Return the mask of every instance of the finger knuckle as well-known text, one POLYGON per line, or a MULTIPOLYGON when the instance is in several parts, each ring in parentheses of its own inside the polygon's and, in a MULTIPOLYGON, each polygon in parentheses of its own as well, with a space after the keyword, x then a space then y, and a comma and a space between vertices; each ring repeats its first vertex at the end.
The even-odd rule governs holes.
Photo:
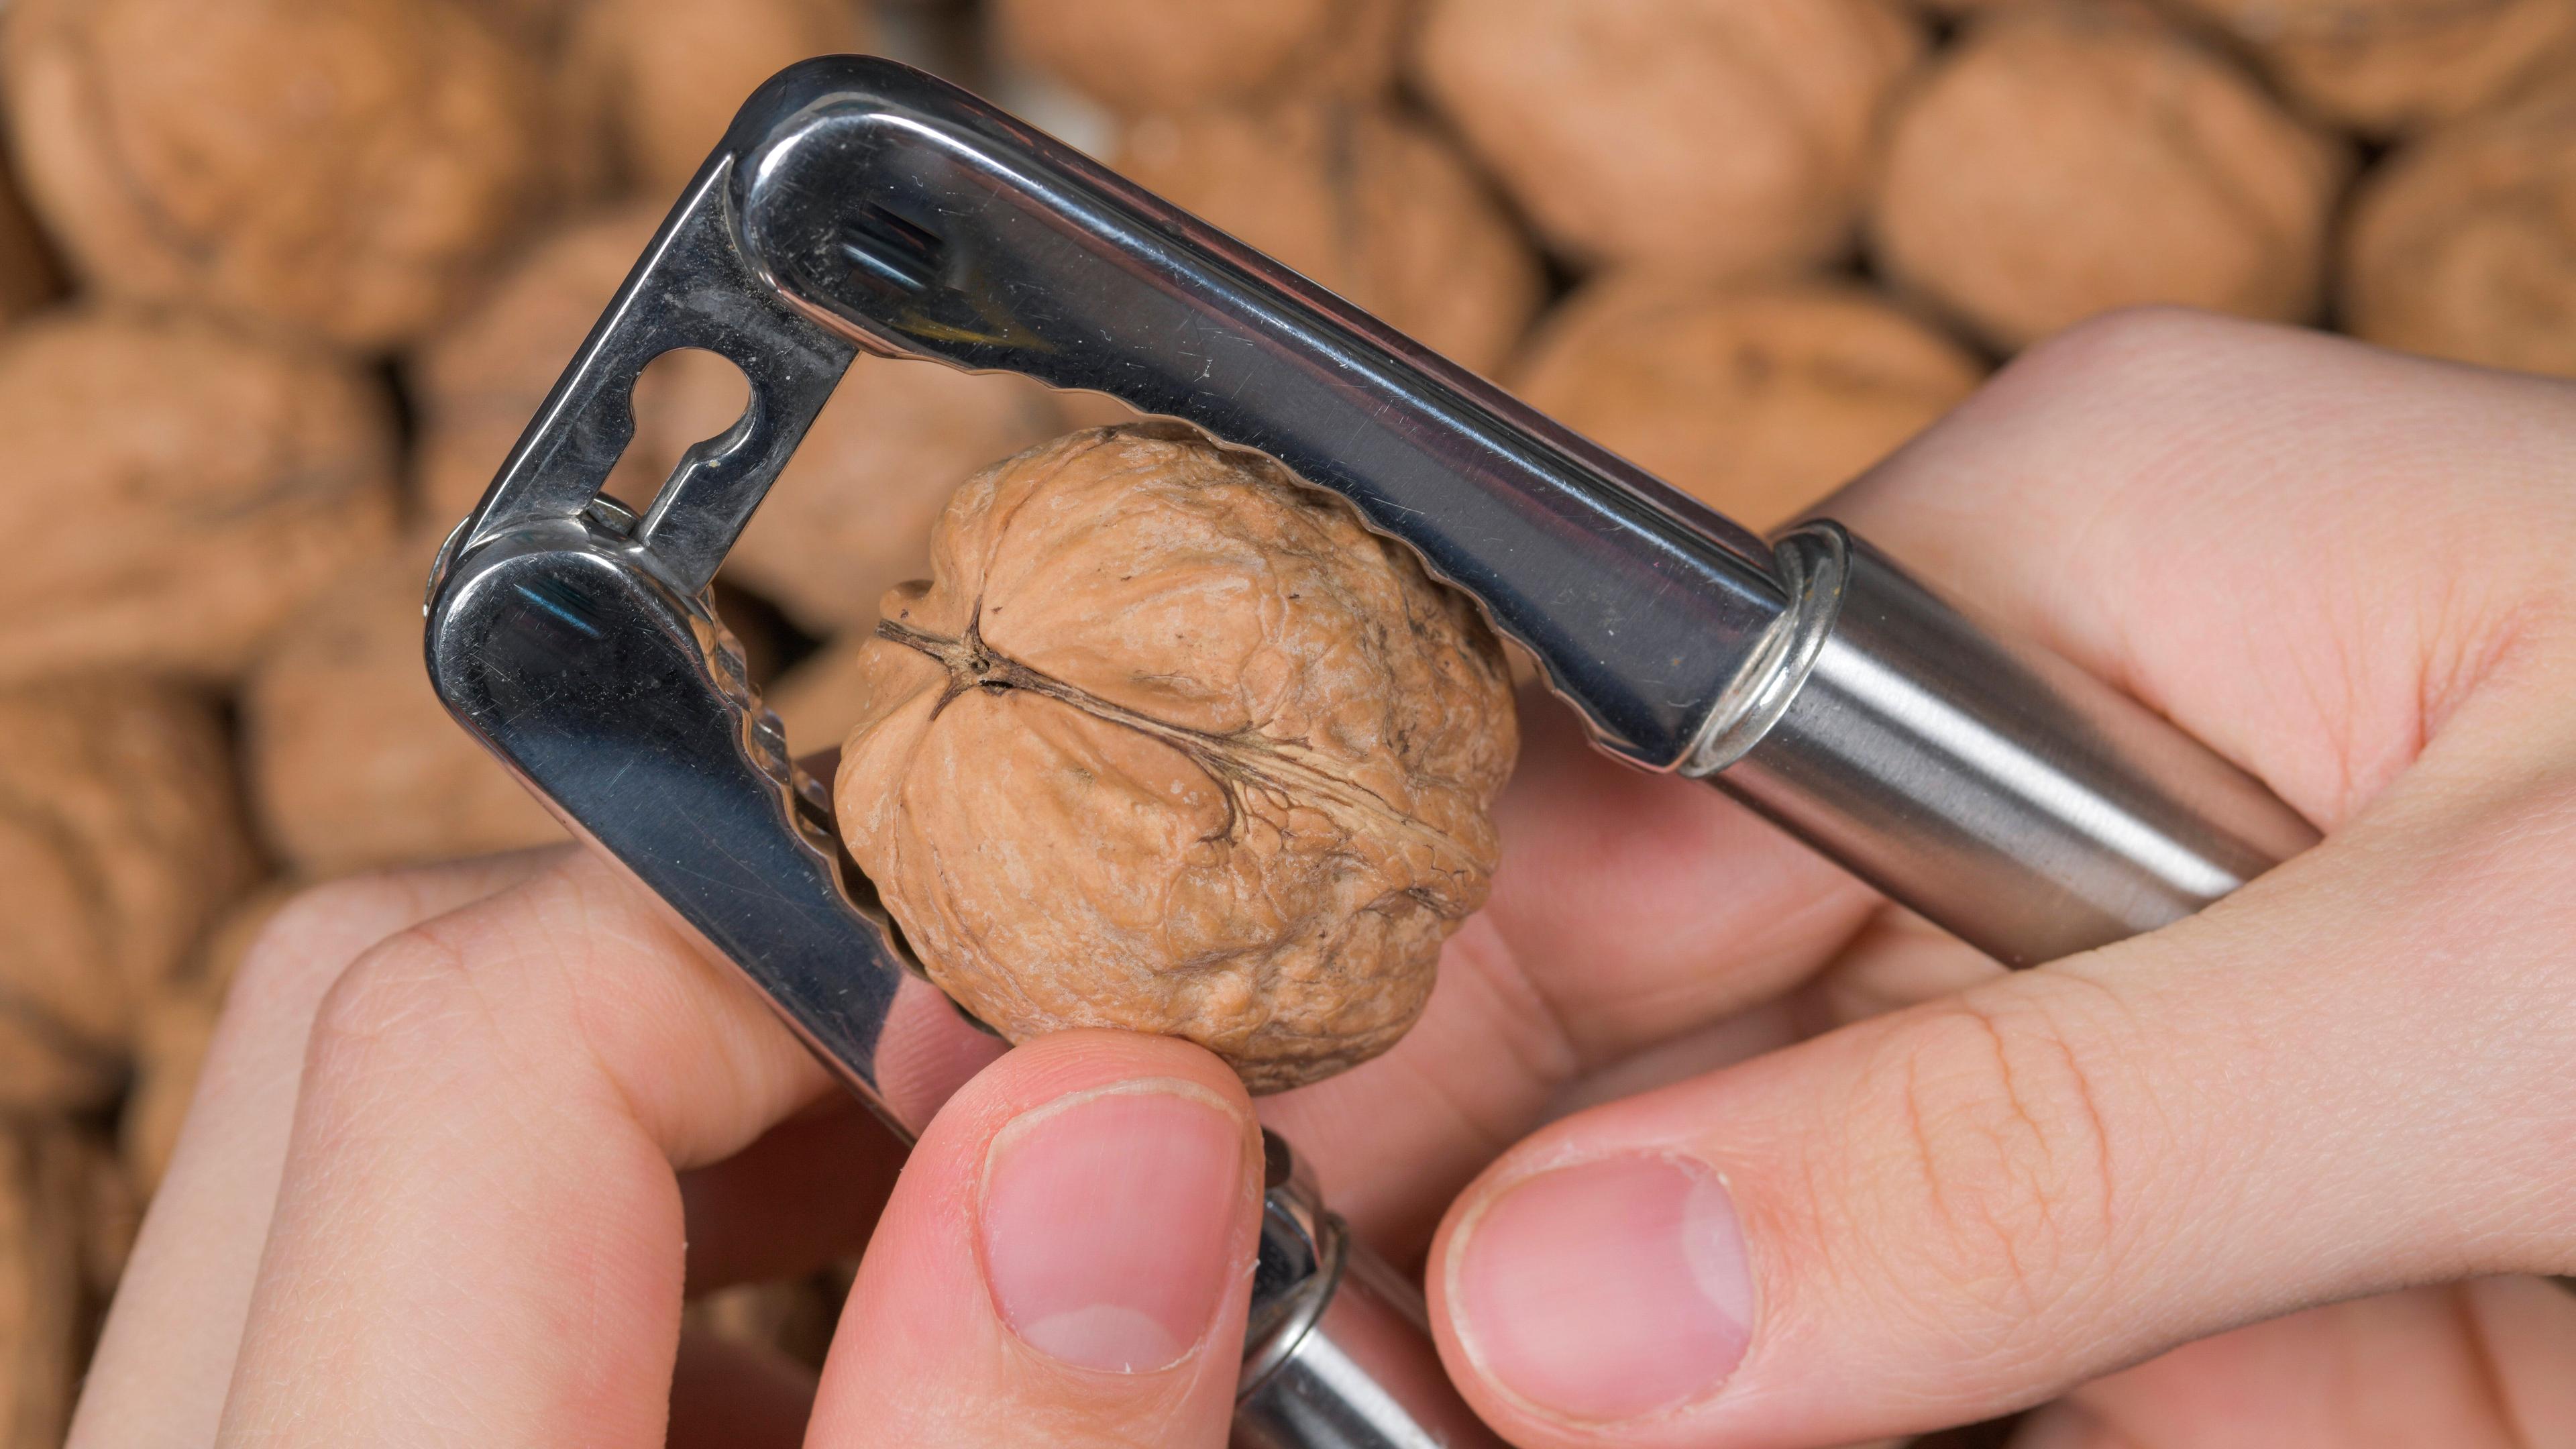
POLYGON ((1879 1159, 1868 1164, 1870 1202, 1882 1213, 1877 1251, 1903 1260, 1889 1282, 1924 1284, 1947 1301, 1938 1306, 1950 1323, 1960 1305, 1990 1309, 1995 1326, 2018 1325, 2076 1302, 2101 1278, 2118 1232, 2122 1201, 2110 1128, 2085 1050, 2056 1013, 2023 996, 1986 1001, 1972 993, 1928 1010, 1911 1023, 1872 1071, 1862 1110, 1876 1121, 1858 1140, 1884 1144, 1879 1159))
POLYGON ((401 928, 362 953, 329 985, 315 1013, 308 1056, 308 1071, 328 1073, 436 1052, 461 1023, 480 1018, 485 1005, 470 962, 432 923, 401 928))
POLYGON ((387 886, 377 877, 353 877, 308 887, 287 898, 257 931, 241 958, 227 995, 228 1010, 250 1015, 308 1017, 333 982, 377 935, 364 925, 382 916, 387 886), (361 935, 353 940, 353 925, 361 935))

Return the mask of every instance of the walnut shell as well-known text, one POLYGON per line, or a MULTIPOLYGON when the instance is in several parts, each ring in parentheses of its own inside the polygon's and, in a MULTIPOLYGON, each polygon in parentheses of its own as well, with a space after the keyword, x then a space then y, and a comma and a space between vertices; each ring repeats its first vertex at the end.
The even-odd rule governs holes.
POLYGON ((1128 129, 1116 165, 1129 176, 1474 370, 1497 368, 1526 329, 1544 293, 1539 262, 1501 206, 1456 151, 1427 127, 1382 107, 1309 99, 1254 112, 1226 111, 1149 118, 1128 129))
POLYGON ((2364 186, 2348 232, 2342 309, 2351 332, 2384 345, 2496 367, 2576 377, 2576 91, 2558 90, 2430 134, 2395 153, 2364 186))
POLYGON ((82 278, 111 297, 202 306, 366 349, 416 335, 452 308, 541 198, 535 71, 478 21, 442 0, 22 0, 9 15, 5 73, 11 125, 31 194, 82 278))
MULTIPOLYGON (((425 518, 443 528, 462 518, 481 496, 640 256, 669 207, 654 202, 586 216, 549 235, 516 260, 477 305, 415 351, 405 366, 420 424, 416 474, 425 518)), ((664 479, 670 462, 649 437, 638 437, 609 479, 609 490, 630 500, 647 500, 664 479)))
POLYGON ((1882 102, 1924 45, 1918 25, 1890 4, 1858 0, 1431 0, 1414 50, 1418 78, 1552 245, 1583 262, 1642 261, 1724 275, 1766 271, 1830 257, 1847 247, 1860 206, 1882 102))
POLYGON ((0 324, 11 321, 39 309, 60 293, 61 281, 49 247, 25 201, 5 155, 0 155, 0 324))
POLYGON ((2346 148, 2281 111, 2247 75, 2177 32, 2124 9, 2056 7, 2000 12, 1974 28, 1898 111, 1870 224, 1878 260, 1899 286, 1958 316, 2001 349, 2015 349, 2088 316, 2125 305, 2174 302, 2264 319, 2299 320, 2317 308, 2332 204, 2350 165, 2346 148))
POLYGON ((177 688, 127 680, 76 680, 0 695, 0 911, 11 925, 0 951, 0 1110, 93 1105, 112 1091, 123 1069, 136 1012, 165 985, 221 905, 249 881, 253 857, 235 808, 226 747, 210 708, 177 688))
POLYGON ((1497 641, 1465 599, 1433 583, 1412 556, 1273 464, 1173 424, 1146 423, 1074 433, 988 469, 963 487, 938 525, 931 582, 897 589, 862 660, 870 706, 846 744, 836 789, 841 831, 936 984, 1008 1038, 1091 1024, 1179 1035, 1215 1050, 1258 1092, 1329 1076, 1390 1047, 1423 1009, 1442 939, 1483 902, 1498 848, 1488 809, 1512 767, 1517 738, 1507 673, 1497 641))
POLYGON ((576 122, 596 132, 586 143, 602 151, 612 181, 668 203, 706 160, 747 97, 776 72, 811 56, 868 50, 871 32, 855 0, 585 0, 570 22, 560 82, 576 122))
POLYGON ((220 679, 239 670, 264 636, 317 589, 390 536, 395 505, 391 411, 375 380, 326 356, 238 337, 203 321, 74 309, 28 322, 0 336, 0 427, 23 485, 0 491, 0 532, 13 541, 17 560, 0 584, 0 681, 106 668, 138 668, 220 679))
POLYGON ((1060 79, 1114 111, 1136 114, 1250 104, 1293 96, 1368 97, 1384 93, 1393 79, 1408 0, 997 0, 992 19, 998 49, 1016 60, 1060 79))
POLYGON ((304 875, 320 879, 366 869, 526 848, 564 839, 564 831, 516 779, 449 715, 433 691, 423 665, 422 591, 432 549, 417 540, 356 568, 282 634, 249 677, 242 698, 246 765, 256 815, 269 844, 304 875))
POLYGON ((1545 323, 1513 377, 1514 390, 1542 410, 1757 531, 1784 523, 1900 445, 1972 391, 1983 373, 1977 361, 1950 340, 1859 287, 1803 282, 1737 290, 1657 273, 1604 277, 1575 294, 1545 323))
POLYGON ((2181 0, 2182 5, 2220 27, 2251 51, 2284 91, 2310 109, 2336 121, 2377 135, 2410 130, 2477 111, 2576 59, 2576 0, 2181 0))
MULTIPOLYGON (((1028 378, 1005 374, 972 374, 921 360, 883 358, 863 353, 857 357, 726 560, 726 577, 773 600, 797 624, 817 633, 874 625, 877 602, 889 586, 924 573, 932 525, 958 484, 975 470, 1057 433, 1063 426, 1052 391, 1028 378)), ((748 387, 735 367, 709 353, 691 351, 669 355, 638 387, 639 434, 659 459, 676 460, 689 444, 723 433, 742 413, 748 387)))
POLYGON ((15 1449, 38 1449, 63 1443, 81 1361, 85 1162, 80 1141, 58 1124, 0 1124, 0 1443, 15 1449))

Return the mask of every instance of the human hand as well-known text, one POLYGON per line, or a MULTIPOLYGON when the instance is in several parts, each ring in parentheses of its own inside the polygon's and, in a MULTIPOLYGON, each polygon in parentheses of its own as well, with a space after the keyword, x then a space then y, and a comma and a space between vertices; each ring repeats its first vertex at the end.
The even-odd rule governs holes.
MULTIPOLYGON (((1515 1440, 1537 1445, 1829 1444, 1953 1422, 2036 1401, 2182 1342, 2304 1305, 2479 1274, 2576 1266, 2563 1160, 2576 1108, 2556 1077, 2576 1034, 2563 942, 2576 918, 2576 863, 2549 836, 2576 823, 2568 576, 2576 411, 2564 386, 2405 361, 2301 333, 2154 314, 2093 326, 2039 351, 1828 510, 1976 608, 2125 687, 2248 767, 2332 833, 2324 845, 2190 923, 2013 979, 1905 918, 1707 788, 1626 774, 1587 753, 1553 711, 1533 710, 1492 907, 1456 938, 1422 1027, 1379 1063, 1264 1105, 1363 1231, 1400 1257, 1427 1239, 1442 1350, 1472 1400, 1515 1440)), ((823 1084, 745 990, 688 955, 597 867, 577 860, 350 887, 291 918, 253 966, 102 1350, 76 1443, 205 1443, 231 1385, 233 1433, 270 1438, 646 1439, 670 1387, 685 1226, 695 1280, 787 1270, 864 1236, 884 1154, 848 1115, 790 1120, 823 1084), (840 1184, 771 1175, 818 1159, 851 1169, 840 1184)), ((815 1410, 814 1440, 1220 1443, 1242 1303, 1229 1288, 1179 1366, 1132 1376, 1058 1367, 1011 1329, 1010 1295, 982 1278, 980 1165, 1003 1121, 1058 1092, 1158 1076, 1238 1099, 1209 1061, 1178 1045, 1088 1034, 1011 1053, 934 1124, 873 1243, 815 1410)), ((2459 1445, 2576 1426, 2531 1362, 2576 1346, 2576 1314, 2546 1286, 2515 1280, 2366 1301, 2233 1334, 2082 1389, 2056 1427, 2149 1445, 2335 1438, 2346 1423, 2459 1445)), ((1154 1229, 1152 1270, 1080 1286, 1095 1297, 1246 1261, 1251 1183, 1154 1229)), ((730 1442, 787 1441, 803 1401, 732 1375, 730 1442)), ((1113 1244, 1122 1222, 1067 1213, 1048 1229, 1113 1244)))

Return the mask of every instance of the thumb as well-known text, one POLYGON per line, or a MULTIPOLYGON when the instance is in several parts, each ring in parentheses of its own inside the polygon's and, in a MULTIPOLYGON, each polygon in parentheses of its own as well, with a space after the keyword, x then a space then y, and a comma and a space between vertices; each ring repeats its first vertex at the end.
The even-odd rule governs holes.
POLYGON ((2483 1271, 2565 1271, 2576 1259, 2576 1218, 2563 1163, 2576 1112, 2562 1081, 2576 1020, 2535 1003, 2569 999, 2564 941, 2576 918, 2565 869, 2504 846, 2576 822, 2576 781, 2533 791, 2529 775, 2469 797, 2398 785, 2361 821, 2197 918, 2100 952, 1832 1033, 1724 1072, 1562 1120, 1504 1156, 1450 1211, 1430 1259, 1434 1317, 1445 1362, 1482 1415, 1527 1446, 1788 1446, 1848 1442, 1942 1427, 2019 1407, 2183 1341, 2324 1300, 2483 1271))
POLYGON ((1026 1441, 1034 1424, 1057 1446, 1131 1444, 1218 1449, 1231 1416, 1255 1252, 1261 1176, 1258 1130, 1238 1079, 1210 1054, 1182 1042, 1115 1032, 1081 1031, 1047 1037, 1013 1049, 950 1099, 917 1144, 868 1245, 818 1390, 808 1444, 988 1445, 1026 1441))

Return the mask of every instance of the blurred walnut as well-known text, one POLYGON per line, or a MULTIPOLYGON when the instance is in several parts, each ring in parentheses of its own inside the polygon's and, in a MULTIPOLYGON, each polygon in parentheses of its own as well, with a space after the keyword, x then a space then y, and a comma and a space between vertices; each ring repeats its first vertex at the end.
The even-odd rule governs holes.
POLYGON ((481 23, 445 0, 17 0, 8 19, 5 79, 13 134, 31 194, 80 275, 109 296, 202 306, 362 348, 397 343, 435 322, 476 282, 496 251, 540 199, 535 72, 481 23))
POLYGON ((0 337, 0 438, 7 438, 15 486, 0 491, 0 529, 16 552, 0 588, 0 681, 107 668, 140 668, 221 679, 239 669, 262 638, 318 588, 389 535, 394 504, 391 417, 380 388, 367 376, 321 355, 245 339, 203 322, 78 309, 27 322, 0 337))
POLYGON ((1062 80, 1116 111, 1132 114, 1254 103, 1296 95, 1373 96, 1388 89, 1409 0, 997 0, 993 21, 999 49, 1062 80))
POLYGON ((195 1091, 222 1007, 243 958, 293 891, 283 883, 273 883, 238 901, 203 938, 185 966, 142 1009, 134 1036, 134 1077, 119 1123, 119 1148, 123 1170, 136 1197, 148 1201, 163 1177, 195 1091))
MULTIPOLYGON (((726 577, 772 598, 798 625, 821 634, 874 623, 878 598, 894 583, 924 573, 932 524, 959 482, 977 469, 1056 433, 1063 426, 1050 390, 1017 375, 965 373, 936 363, 859 354, 726 560, 726 577)), ((691 443, 720 434, 741 415, 748 386, 733 365, 702 351, 671 353, 638 387, 639 440, 656 459, 674 461, 691 443)))
POLYGON ((0 325, 40 308, 60 292, 60 279, 41 229, 29 210, 5 156, 0 156, 0 325))
POLYGON ((2386 345, 2491 366, 2576 377, 2576 89, 2558 89, 2434 133, 2397 152, 2365 185, 2348 232, 2343 298, 2346 323, 2355 334, 2386 345))
POLYGON ((858 0, 580 0, 569 31, 562 75, 569 111, 595 133, 582 141, 599 149, 614 182, 640 191, 667 207, 716 145, 745 99, 776 72, 811 56, 868 50, 872 39, 858 0))
POLYGON ((422 540, 358 566, 279 637, 248 679, 242 699, 246 761, 256 815, 268 842, 303 874, 321 879, 370 868, 504 851, 561 840, 563 830, 514 777, 448 714, 428 681, 423 661, 422 593, 431 551, 422 540))
POLYGON ((1012 1040, 1084 1024, 1180 1035, 1220 1053, 1255 1090, 1279 1090, 1330 1075, 1390 1047, 1423 1009, 1442 939, 1483 901, 1498 848, 1487 810, 1513 764, 1517 733, 1499 645, 1468 602, 1430 581, 1410 553, 1364 530, 1344 507, 1255 456, 1220 448, 1180 425, 1150 423, 1070 434, 979 474, 951 502, 934 541, 933 582, 898 589, 861 661, 869 709, 847 742, 835 791, 843 834, 937 984, 1012 1040))
MULTIPOLYGON (((588 216, 549 236, 519 259, 477 305, 413 354, 406 369, 419 417, 420 440, 415 465, 424 519, 443 531, 465 515, 485 491, 551 389, 638 260, 669 206, 656 202, 588 216)), ((629 499, 646 499, 661 482, 668 464, 645 438, 637 440, 611 476, 610 489, 629 499)))
POLYGON ((1217 225, 1471 369, 1492 370, 1509 354, 1538 306, 1543 288, 1539 264, 1500 205, 1452 148, 1428 128, 1382 108, 1327 100, 1294 102, 1259 112, 1223 111, 1150 118, 1130 128, 1116 165, 1140 184, 1217 225))
POLYGON ((0 694, 0 915, 11 923, 0 943, 0 1110, 92 1105, 112 1092, 123 1071, 136 1014, 160 990, 222 905, 250 879, 252 852, 238 822, 225 743, 210 709, 180 690, 133 681, 81 680, 0 694))
POLYGON ((1963 318, 2000 348, 2015 349, 2092 314, 2134 303, 2181 303, 2259 318, 2302 319, 2317 307, 2331 205, 2350 164, 2344 148, 2282 112, 2246 75, 2179 34, 2128 10, 2074 7, 2003 11, 1977 26, 1898 111, 1871 224, 1877 256, 1893 280, 1963 318))
POLYGON ((1552 243, 1582 261, 1645 261, 1721 274, 1768 270, 1829 257, 1846 247, 1860 205, 1882 100, 1923 46, 1916 24, 1881 0, 1432 0, 1416 45, 1416 69, 1424 85, 1552 243))
POLYGON ((2406 130, 2463 115, 2576 60, 2576 0, 2180 0, 2183 5, 2223 28, 2250 49, 2289 95, 2332 120, 2376 133, 2406 130))
POLYGON ((35 1123, 0 1124, 0 1444, 13 1449, 43 1449, 63 1442, 81 1361, 83 1222, 87 1182, 81 1145, 66 1127, 35 1123))
POLYGON ((1650 273, 1597 280, 1568 301, 1543 326, 1515 375, 1515 390, 1535 406, 1757 531, 1784 523, 1925 427, 1975 388, 1983 369, 1956 344, 1859 288, 1835 283, 1805 283, 1736 290, 1650 273))

